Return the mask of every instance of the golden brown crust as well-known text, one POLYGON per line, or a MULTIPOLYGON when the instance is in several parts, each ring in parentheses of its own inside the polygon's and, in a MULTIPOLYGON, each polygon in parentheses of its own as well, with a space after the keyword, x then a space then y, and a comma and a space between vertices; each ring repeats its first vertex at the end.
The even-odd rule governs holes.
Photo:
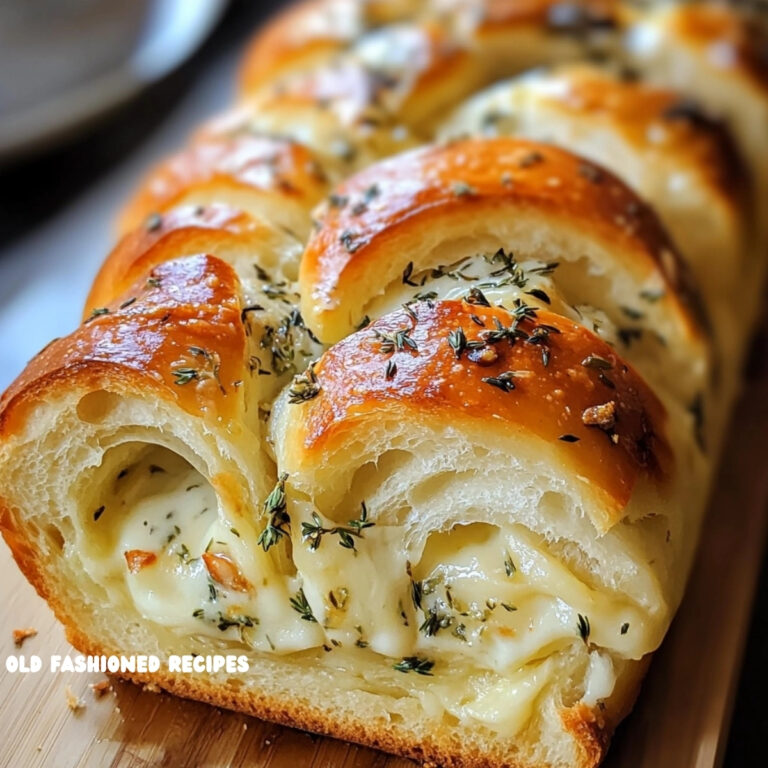
POLYGON ((94 308, 103 307, 128 290, 132 284, 149 273, 155 266, 182 256, 206 253, 213 255, 232 246, 245 245, 255 240, 265 227, 246 214, 223 204, 204 206, 187 206, 150 217, 143 226, 125 235, 104 262, 93 284, 85 306, 83 319, 87 319, 94 308))
POLYGON ((584 0, 578 3, 565 3, 560 0, 480 0, 478 13, 479 17, 478 31, 481 33, 509 31, 522 25, 532 25, 555 34, 560 33, 582 34, 595 29, 611 29, 618 24, 619 0, 584 0))
POLYGON ((369 129, 380 126, 382 122, 417 125, 429 114, 452 104, 479 82, 474 61, 467 51, 462 50, 435 24, 424 24, 399 28, 388 33, 387 43, 407 58, 407 67, 396 72, 349 57, 322 67, 311 68, 277 83, 259 95, 255 108, 259 111, 279 111, 284 109, 311 108, 322 112, 333 108, 343 123, 369 129))
POLYGON ((307 0, 293 3, 278 15, 255 36, 246 51, 239 75, 240 91, 247 94, 273 83, 284 75, 298 70, 309 69, 316 63, 330 61, 334 55, 346 49, 367 31, 383 24, 414 18, 425 4, 423 0, 307 0))
POLYGON ((382 91, 388 87, 388 79, 358 63, 344 61, 336 65, 309 70, 283 84, 279 84, 269 90, 259 105, 264 110, 322 105, 321 109, 327 109, 329 104, 333 103, 338 111, 352 117, 352 122, 361 122, 368 118, 368 110, 379 102, 382 91))
POLYGON ((610 735, 605 722, 599 711, 596 712, 582 703, 560 711, 560 716, 566 730, 573 736, 574 740, 579 746, 579 765, 598 765, 607 750, 610 740, 610 735))
POLYGON ((408 77, 413 79, 409 89, 398 110, 398 117, 404 122, 418 127, 418 123, 432 114, 437 113, 467 93, 481 81, 477 63, 468 52, 460 48, 434 24, 423 24, 417 27, 404 28, 398 32, 399 39, 392 43, 409 51, 408 77))
POLYGON ((671 32, 677 40, 692 45, 706 55, 709 62, 720 69, 744 73, 758 90, 768 97, 768 27, 758 11, 753 15, 741 14, 727 3, 727 2, 682 3, 672 16, 671 32))
POLYGON ((596 30, 614 29, 620 22, 620 4, 615 0, 588 0, 578 3, 564 3, 560 0, 486 0, 470 5, 459 3, 442 8, 439 4, 412 0, 408 2, 350 2, 346 0, 315 0, 292 5, 256 36, 246 52, 239 79, 242 93, 253 93, 292 72, 310 69, 319 62, 329 62, 361 36, 381 23, 407 19, 437 17, 445 27, 470 25, 472 44, 481 46, 488 39, 502 39, 511 33, 534 30, 545 35, 567 35, 578 38, 596 30))
MULTIPOLYGON (((256 135, 245 122, 232 132, 209 130, 151 175, 123 216, 122 230, 129 233, 103 267, 90 296, 84 326, 43 350, 0 400, 0 437, 11 437, 24 426, 29 407, 50 394, 102 388, 175 402, 192 415, 220 421, 210 432, 240 423, 246 350, 237 276, 215 253, 254 242, 259 224, 249 214, 220 205, 177 209, 187 196, 245 199, 261 196, 306 214, 326 191, 326 180, 311 151, 289 140, 256 135)), ((294 408, 306 410, 307 452, 342 438, 346 427, 383 406, 427 418, 440 408, 484 424, 499 414, 511 429, 523 429, 553 443, 564 462, 604 492, 608 519, 597 521, 604 530, 619 521, 637 480, 657 485, 673 472, 663 407, 645 383, 608 346, 583 327, 545 311, 520 320, 516 329, 528 335, 492 343, 493 352, 475 362, 446 337, 460 329, 470 344, 497 319, 508 330, 511 319, 506 310, 441 301, 391 315, 335 346, 316 366, 320 396, 294 408), (404 327, 417 349, 396 340, 404 327), (384 352, 388 336, 394 333, 393 352, 384 352)), ((695 295, 655 216, 609 174, 549 148, 525 148, 522 142, 475 145, 465 141, 448 148, 432 148, 375 168, 346 183, 339 195, 359 199, 375 186, 385 204, 332 209, 304 259, 302 283, 331 312, 339 295, 354 292, 360 273, 380 273, 394 236, 407 228, 434 227, 463 210, 482 216, 511 200, 581 222, 644 265, 665 275, 671 298, 695 341, 700 341, 695 295), (520 162, 533 151, 544 160, 520 162), (597 175, 607 187, 593 191, 597 175)), ((345 717, 306 697, 290 698, 165 673, 127 678, 159 685, 172 693, 453 768, 542 768, 508 758, 509 741, 482 750, 436 731, 419 742, 405 724, 345 717)), ((611 0, 564 3, 554 0, 487 0, 468 37, 474 53, 448 43, 436 29, 423 39, 424 61, 413 63, 419 75, 397 109, 410 120, 443 85, 473 72, 486 40, 509 43, 508 32, 522 29, 521 39, 606 29, 616 26, 621 4, 611 0)), ((421 12, 402 1, 313 0, 290 8, 254 42, 242 71, 243 90, 251 91, 317 61, 328 61, 380 21, 421 12), (350 24, 338 24, 331 8, 342 9, 350 24)), ((0 497, 0 529, 22 571, 64 624, 71 642, 85 653, 121 653, 90 635, 86 617, 76 615, 22 512, 0 497)), ((603 758, 612 729, 632 702, 645 661, 628 665, 638 676, 622 673, 604 711, 577 704, 560 711, 562 724, 578 746, 577 768, 593 768, 603 758)), ((681 12, 678 36, 706 48, 720 40, 720 53, 766 91, 766 61, 734 18, 692 5, 681 12)), ((366 70, 350 68, 348 76, 328 82, 315 72, 275 95, 274 105, 339 98, 364 114, 378 96, 366 70)), ((712 164, 712 181, 735 195, 740 173, 686 122, 675 123, 676 141, 712 164)), ((646 103, 628 87, 627 100, 615 108, 626 124, 640 125, 643 111, 670 110, 670 105, 646 103)), ((221 471, 210 479, 215 493, 248 512, 236 491, 238 476, 221 471)), ((580 93, 588 109, 598 109, 596 91, 580 93)), ((237 577, 211 555, 222 579, 237 577)), ((397 276, 410 258, 398 252, 397 276)))
POLYGON ((619 521, 639 475, 657 479, 673 471, 671 452, 665 437, 665 409, 647 385, 607 344, 583 327, 545 310, 517 322, 505 309, 470 305, 455 301, 413 303, 412 312, 396 311, 331 347, 313 369, 321 390, 315 398, 296 408, 301 425, 302 449, 307 457, 343 443, 350 430, 371 419, 378 421, 386 414, 464 424, 503 424, 502 430, 523 430, 555 446, 561 462, 602 492, 606 502, 605 518, 595 521, 603 529, 619 521), (596 406, 611 410, 610 419, 594 421, 587 416, 596 406), (493 353, 490 360, 478 359, 475 344, 493 353), (463 342, 449 341, 449 335, 461 332, 463 342))
POLYGON ((668 287, 672 305, 681 314, 691 336, 698 336, 705 322, 698 297, 686 269, 655 214, 630 189, 610 173, 553 146, 512 138, 466 139, 416 150, 373 165, 344 182, 337 190, 336 198, 349 204, 329 206, 319 229, 308 242, 301 266, 300 279, 305 317, 312 317, 322 338, 324 319, 344 313, 343 296, 354 295, 355 286, 376 272, 384 284, 401 273, 412 256, 396 244, 403 234, 439 228, 458 214, 481 219, 507 207, 512 214, 515 210, 540 211, 563 222, 589 228, 592 235, 605 241, 617 256, 635 263, 634 270, 645 275, 658 270, 668 287), (376 198, 366 205, 355 204, 370 198, 374 189, 376 198))
POLYGON ((0 399, 0 434, 9 434, 21 426, 26 409, 50 387, 83 385, 93 390, 101 386, 128 391, 138 388, 146 398, 150 391, 162 398, 176 402, 187 411, 210 418, 233 419, 239 411, 238 383, 244 379, 246 339, 240 316, 239 280, 230 266, 212 256, 199 255, 158 265, 118 298, 101 308, 68 337, 54 341, 38 354, 0 399))
POLYGON ((354 13, 356 3, 345 0, 311 0, 307 2, 294 2, 273 19, 252 41, 246 50, 240 70, 239 83, 242 92, 251 92, 273 81, 282 74, 317 56, 331 55, 353 41, 360 30, 358 25, 334 24, 334 8, 347 6, 354 13), (315 19, 314 24, 308 22, 315 19))
POLYGON ((287 204, 297 204, 308 211, 325 193, 325 178, 312 153, 299 144, 286 139, 240 132, 233 135, 203 135, 186 149, 162 163, 150 173, 120 217, 119 228, 123 234, 145 225, 149 216, 166 210, 176 204, 187 194, 195 190, 237 191, 242 190, 279 196, 287 204))
POLYGON ((576 66, 553 73, 550 81, 554 86, 545 88, 540 98, 567 114, 580 115, 595 121, 595 130, 601 122, 607 123, 631 144, 640 149, 652 149, 675 158, 677 163, 696 169, 698 177, 714 189, 728 206, 739 212, 748 204, 751 176, 736 147, 730 132, 722 121, 714 119, 694 102, 675 91, 651 86, 638 80, 618 78, 594 67, 576 66))

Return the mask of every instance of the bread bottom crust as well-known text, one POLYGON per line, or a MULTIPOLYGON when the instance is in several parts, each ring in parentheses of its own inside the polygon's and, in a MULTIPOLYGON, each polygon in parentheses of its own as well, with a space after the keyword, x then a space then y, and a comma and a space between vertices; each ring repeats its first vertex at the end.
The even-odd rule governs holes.
MULTIPOLYGON (((368 720, 336 717, 333 712, 318 710, 300 703, 250 690, 238 690, 176 673, 161 670, 156 673, 132 673, 113 675, 140 685, 151 684, 171 694, 252 716, 262 720, 369 747, 425 763, 434 763, 443 768, 549 768, 543 764, 517 761, 512 762, 499 751, 485 752, 464 748, 458 755, 454 745, 447 740, 432 738, 418 742, 408 737, 403 725, 389 726, 384 722, 372 723, 368 720)), ((600 763, 606 753, 613 730, 604 718, 597 718, 585 704, 561 710, 564 726, 579 744, 579 761, 574 768, 592 768, 600 763)), ((96 655, 119 655, 119 652, 103 648, 74 627, 66 626, 66 637, 80 653, 96 655)))

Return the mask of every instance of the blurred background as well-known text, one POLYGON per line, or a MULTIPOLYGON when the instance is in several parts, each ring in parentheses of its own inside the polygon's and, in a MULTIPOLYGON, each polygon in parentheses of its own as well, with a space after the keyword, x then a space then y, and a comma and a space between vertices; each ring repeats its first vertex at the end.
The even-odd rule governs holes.
POLYGON ((75 328, 90 283, 98 267, 114 243, 113 224, 118 207, 153 163, 180 145, 195 125, 233 101, 237 60, 250 32, 282 3, 267 0, 0 0, 0 340, 0 391, 8 385, 32 355, 53 338, 75 328))
MULTIPOLYGON (((252 30, 284 3, 275 0, 0 0, 0 391, 23 369, 28 359, 53 338, 74 329, 93 276, 114 243, 113 224, 116 211, 149 167, 178 146, 197 124, 232 101, 239 55, 252 30)), ((739 689, 725 765, 763 765, 765 713, 763 702, 768 665, 768 571, 764 567, 739 689)))

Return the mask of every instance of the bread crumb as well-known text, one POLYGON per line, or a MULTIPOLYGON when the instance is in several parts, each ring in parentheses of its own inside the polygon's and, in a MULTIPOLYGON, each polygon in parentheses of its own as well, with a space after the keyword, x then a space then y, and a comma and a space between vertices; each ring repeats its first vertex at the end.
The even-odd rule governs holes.
POLYGON ((159 693, 161 690, 159 686, 154 683, 146 683, 143 687, 143 691, 154 693, 159 693))
POLYGON ((85 702, 74 694, 70 685, 67 685, 65 691, 67 705, 74 713, 85 708, 85 702))
POLYGON ((13 636, 14 642, 17 647, 21 647, 26 639, 37 635, 37 629, 30 627, 26 628, 13 630, 13 636))
POLYGON ((105 679, 97 683, 93 683, 89 686, 93 693, 94 697, 99 698, 103 697, 111 688, 111 682, 109 679, 105 679))
POLYGON ((243 731, 247 731, 248 729, 248 724, 244 722, 243 723, 243 731))

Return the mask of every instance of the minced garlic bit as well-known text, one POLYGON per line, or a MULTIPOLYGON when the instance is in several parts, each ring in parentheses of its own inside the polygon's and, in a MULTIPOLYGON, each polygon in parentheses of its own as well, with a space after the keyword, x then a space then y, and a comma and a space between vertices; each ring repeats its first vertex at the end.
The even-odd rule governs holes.
POLYGON ((85 708, 85 702, 74 693, 70 685, 67 685, 65 691, 67 705, 69 709, 75 712, 85 708))
POLYGON ((110 680, 106 678, 97 683, 93 683, 89 685, 93 693, 96 698, 100 698, 104 696, 111 688, 112 684, 110 680))
POLYGON ((17 647, 21 647, 26 639, 37 635, 37 629, 30 627, 26 628, 18 629, 13 629, 13 636, 14 642, 17 647))
POLYGON ((587 408, 583 411, 582 420, 585 425, 598 427, 604 430, 610 430, 615 426, 616 420, 616 405, 615 401, 609 401, 605 403, 587 408))

